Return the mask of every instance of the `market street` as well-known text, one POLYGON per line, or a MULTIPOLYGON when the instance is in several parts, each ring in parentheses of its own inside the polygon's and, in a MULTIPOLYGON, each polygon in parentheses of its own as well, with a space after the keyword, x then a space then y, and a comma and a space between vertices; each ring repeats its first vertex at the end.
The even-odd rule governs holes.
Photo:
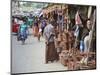
MULTIPOLYGON (((23 45, 22 46, 21 41, 17 41, 17 39, 15 35, 12 35, 12 73, 21 73, 38 72, 53 71, 58 71, 67 70, 67 67, 63 66, 59 61, 57 62, 52 62, 54 63, 49 62, 48 64, 45 64, 45 42, 43 37, 42 36, 40 43, 37 39, 37 38, 32 35, 28 36, 28 38, 25 42, 25 45, 23 45)), ((32 33, 32 30, 30 30, 30 33, 32 33)))

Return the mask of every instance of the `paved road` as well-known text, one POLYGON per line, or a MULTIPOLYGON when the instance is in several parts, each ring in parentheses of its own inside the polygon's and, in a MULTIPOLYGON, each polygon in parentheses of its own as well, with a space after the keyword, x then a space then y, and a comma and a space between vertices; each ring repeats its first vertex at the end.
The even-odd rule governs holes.
POLYGON ((21 42, 16 40, 16 36, 12 35, 12 73, 19 73, 34 72, 39 72, 52 71, 67 70, 67 67, 64 67, 59 61, 57 62, 52 63, 50 62, 47 64, 45 64, 45 45, 44 40, 42 37, 40 43, 35 36, 34 38, 32 35, 28 37, 27 41, 26 39, 26 44, 24 45, 21 44, 21 42))

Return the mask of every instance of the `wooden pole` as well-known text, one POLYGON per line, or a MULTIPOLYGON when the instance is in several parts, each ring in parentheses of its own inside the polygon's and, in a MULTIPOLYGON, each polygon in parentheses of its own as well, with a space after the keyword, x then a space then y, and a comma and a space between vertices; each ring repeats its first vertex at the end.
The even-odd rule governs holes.
POLYGON ((90 36, 89 44, 88 51, 91 49, 91 44, 93 37, 93 33, 95 26, 96 13, 95 9, 93 15, 93 20, 92 29, 89 31, 91 31, 90 36))
POLYGON ((91 16, 92 11, 92 7, 91 5, 88 9, 88 15, 87 15, 89 19, 91 16))

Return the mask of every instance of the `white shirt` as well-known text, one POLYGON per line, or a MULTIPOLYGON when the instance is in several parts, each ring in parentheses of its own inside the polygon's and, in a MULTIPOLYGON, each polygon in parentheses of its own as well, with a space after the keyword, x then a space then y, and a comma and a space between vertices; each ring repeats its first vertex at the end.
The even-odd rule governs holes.
MULTIPOLYGON (((54 27, 50 24, 46 26, 44 30, 44 36, 47 41, 51 35, 52 33, 53 35, 54 27)), ((53 42, 54 40, 54 36, 53 38, 52 36, 48 42, 53 42)))

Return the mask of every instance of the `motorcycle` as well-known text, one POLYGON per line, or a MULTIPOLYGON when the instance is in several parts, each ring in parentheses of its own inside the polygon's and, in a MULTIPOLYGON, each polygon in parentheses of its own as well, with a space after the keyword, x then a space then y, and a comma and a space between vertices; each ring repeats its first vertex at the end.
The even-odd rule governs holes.
POLYGON ((22 34, 20 38, 21 38, 22 44, 23 46, 25 43, 26 37, 24 37, 26 36, 22 34))
POLYGON ((28 30, 26 29, 22 29, 24 30, 20 30, 20 32, 18 34, 17 40, 20 41, 22 41, 22 45, 26 44, 25 43, 26 38, 27 39, 28 34, 28 30))

